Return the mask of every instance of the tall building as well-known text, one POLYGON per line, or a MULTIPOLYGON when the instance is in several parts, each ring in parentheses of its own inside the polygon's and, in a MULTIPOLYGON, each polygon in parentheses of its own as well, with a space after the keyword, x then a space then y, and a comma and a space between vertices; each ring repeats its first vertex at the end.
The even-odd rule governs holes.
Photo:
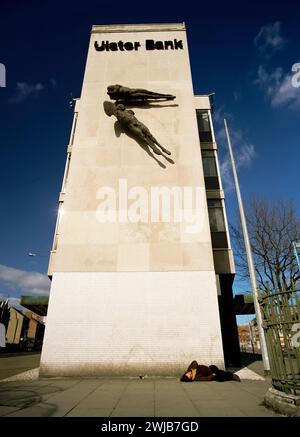
POLYGON ((238 341, 232 302, 232 286, 234 266, 230 243, 211 115, 210 96, 194 96, 185 28, 184 24, 135 24, 131 25, 96 25, 92 29, 81 95, 74 106, 74 117, 61 192, 59 196, 59 210, 48 274, 52 280, 40 372, 44 376, 81 375, 180 375, 192 359, 224 367, 224 356, 227 363, 233 363, 237 355, 238 341))

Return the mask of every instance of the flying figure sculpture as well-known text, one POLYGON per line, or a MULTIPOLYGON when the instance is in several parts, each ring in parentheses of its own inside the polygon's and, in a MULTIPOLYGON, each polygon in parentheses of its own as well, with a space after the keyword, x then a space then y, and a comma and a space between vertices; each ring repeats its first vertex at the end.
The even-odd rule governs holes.
POLYGON ((149 91, 144 89, 136 88, 130 88, 117 84, 115 85, 111 85, 107 87, 107 93, 112 100, 123 100, 127 101, 144 100, 157 100, 161 99, 166 100, 173 100, 177 97, 170 94, 165 94, 149 91))
POLYGON ((160 155, 166 154, 171 156, 171 152, 158 143, 147 127, 136 118, 132 110, 127 110, 123 104, 116 104, 111 102, 105 101, 103 105, 105 113, 109 116, 114 115, 117 119, 120 125, 124 132, 132 136, 136 139, 145 142, 152 150, 155 154, 160 155))

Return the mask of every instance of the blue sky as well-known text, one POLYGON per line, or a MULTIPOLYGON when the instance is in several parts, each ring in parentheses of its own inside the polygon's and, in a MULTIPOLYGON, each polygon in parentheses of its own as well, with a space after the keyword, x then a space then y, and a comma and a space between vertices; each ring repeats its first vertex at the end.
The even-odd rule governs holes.
MULTIPOLYGON (((235 223, 237 213, 236 198, 232 183, 222 120, 226 116, 232 134, 244 202, 253 194, 272 199, 287 198, 294 200, 300 213, 299 192, 300 87, 292 87, 293 64, 300 63, 300 37, 299 18, 300 6, 289 0, 279 4, 263 1, 253 1, 246 4, 239 2, 192 2, 188 0, 180 3, 156 1, 147 2, 93 1, 78 2, 50 1, 9 1, 1 2, 0 31, 0 62, 6 67, 6 87, 0 88, 0 154, 1 158, 0 187, 1 204, 0 217, 0 295, 17 297, 21 294, 44 294, 49 290, 49 282, 46 276, 48 256, 52 243, 57 207, 72 119, 72 111, 69 107, 70 98, 80 96, 91 26, 97 24, 167 22, 186 22, 195 95, 215 92, 215 126, 220 152, 220 161, 227 202, 228 222, 235 223), (29 251, 37 253, 37 257, 28 257, 29 251)), ((249 284, 235 280, 234 292, 251 289, 249 284)))

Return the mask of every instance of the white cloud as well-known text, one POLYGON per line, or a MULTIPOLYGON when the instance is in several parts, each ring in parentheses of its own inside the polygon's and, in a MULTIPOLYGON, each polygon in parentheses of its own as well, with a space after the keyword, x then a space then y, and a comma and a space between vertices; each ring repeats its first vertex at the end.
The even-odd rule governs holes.
MULTIPOLYGON (((232 190, 234 188, 234 184, 232 174, 232 167, 230 157, 228 152, 227 139, 223 124, 224 117, 227 121, 233 118, 231 114, 222 114, 224 108, 220 108, 220 110, 215 113, 216 117, 214 117, 216 132, 215 132, 217 141, 219 144, 219 148, 227 151, 224 153, 219 153, 219 159, 220 169, 223 187, 227 192, 232 190)), ((257 156, 254 145, 248 142, 245 138, 244 132, 240 129, 234 129, 229 126, 230 136, 237 170, 251 166, 253 161, 257 156)))
POLYGON ((256 153, 255 148, 253 144, 243 144, 243 145, 239 152, 240 152, 237 158, 238 158, 237 165, 239 167, 243 166, 244 167, 250 167, 254 158, 256 157, 256 153))
POLYGON ((283 77, 281 82, 277 88, 276 91, 272 97, 272 101, 271 101, 273 106, 279 106, 285 104, 294 107, 298 107, 300 104, 300 89, 292 86, 292 74, 288 74, 284 77, 283 77))
POLYGON ((52 87, 55 88, 56 88, 57 84, 57 81, 55 79, 51 78, 49 81, 52 87))
POLYGON ((41 83, 31 84, 24 82, 18 82, 15 91, 14 95, 9 100, 13 103, 19 103, 31 96, 35 96, 39 95, 39 93, 45 89, 45 86, 41 83))
MULTIPOLYGON (((231 141, 234 148, 233 152, 235 161, 236 169, 238 170, 242 168, 249 167, 251 166, 253 161, 257 155, 253 144, 249 144, 245 143, 239 145, 234 141, 232 139, 232 130, 231 133, 231 141)), ((232 172, 232 167, 230 158, 228 152, 220 161, 220 170, 222 178, 222 182, 225 190, 230 192, 234 187, 232 172)))
POLYGON ((240 100, 241 96, 241 92, 237 91, 234 91, 233 94, 234 101, 237 102, 240 100))
POLYGON ((22 292, 28 292, 34 294, 40 294, 42 295, 49 294, 50 285, 50 281, 48 277, 42 273, 36 272, 30 272, 17 269, 0 264, 0 280, 4 282, 8 286, 12 289, 22 292))
POLYGON ((226 192, 232 191, 234 187, 234 181, 233 183, 231 164, 230 159, 228 154, 222 159, 220 159, 220 168, 222 183, 223 187, 226 192))
POLYGON ((254 83, 263 88, 268 96, 273 94, 275 88, 279 86, 282 79, 283 73, 283 71, 281 67, 277 67, 272 73, 268 73, 265 69, 263 65, 260 65, 258 69, 257 76, 257 78, 254 83))
POLYGON ((272 56, 275 52, 279 50, 284 46, 285 40, 281 35, 281 25, 279 21, 262 26, 257 35, 254 39, 254 45, 259 49, 260 54, 268 58, 272 56))
POLYGON ((263 91, 266 97, 270 102, 273 107, 277 107, 283 105, 293 108, 299 108, 300 102, 300 88, 294 87, 292 82, 293 74, 292 72, 284 74, 282 67, 277 67, 273 72, 267 72, 265 68, 260 64, 257 74, 257 78, 254 83, 260 87, 263 91))
MULTIPOLYGON (((216 110, 215 109, 213 113, 214 129, 218 129, 220 134, 223 129, 224 125, 224 118, 228 119, 226 120, 231 120, 232 118, 232 114, 225 111, 225 107, 224 105, 220 105, 216 110)), ((224 132, 224 139, 225 137, 225 130, 224 132)))

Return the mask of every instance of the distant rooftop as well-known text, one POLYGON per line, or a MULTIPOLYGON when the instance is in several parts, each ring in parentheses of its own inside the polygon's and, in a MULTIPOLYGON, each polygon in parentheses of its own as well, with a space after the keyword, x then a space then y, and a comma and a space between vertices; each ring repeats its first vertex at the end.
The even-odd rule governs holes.
POLYGON ((20 303, 23 306, 37 314, 41 316, 46 316, 47 314, 48 305, 49 297, 48 295, 44 296, 21 296, 20 303))

